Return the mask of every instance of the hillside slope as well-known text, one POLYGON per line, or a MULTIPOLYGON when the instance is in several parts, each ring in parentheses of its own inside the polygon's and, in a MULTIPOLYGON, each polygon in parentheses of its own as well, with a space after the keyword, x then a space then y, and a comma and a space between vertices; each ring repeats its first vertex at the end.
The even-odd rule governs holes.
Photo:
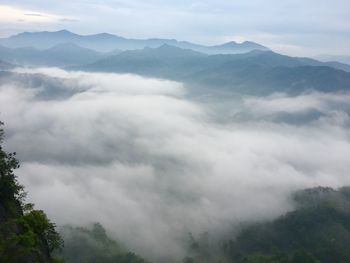
POLYGON ((69 43, 62 43, 48 49, 42 50, 30 47, 20 48, 11 48, 0 46, 0 59, 7 62, 27 66, 56 66, 60 67, 77 65, 91 63, 104 58, 104 54, 85 48, 83 48, 75 44, 69 43))
POLYGON ((242 231, 235 241, 230 241, 225 248, 229 258, 234 262, 246 262, 248 258, 251 260, 247 262, 264 262, 314 262, 327 263, 331 262, 335 263, 350 262, 350 188, 346 187, 336 190, 322 187, 297 192, 294 197, 297 204, 297 209, 277 219, 272 222, 254 225, 247 228, 242 231), (295 261, 299 257, 303 258, 304 261, 295 261))
POLYGON ((72 68, 81 70, 123 73, 132 73, 150 77, 158 77, 188 83, 197 88, 207 87, 218 89, 251 94, 267 94, 276 91, 280 92, 297 93, 312 89, 326 92, 350 89, 350 73, 334 67, 330 67, 329 64, 310 59, 285 56, 269 51, 253 51, 245 54, 227 55, 208 55, 190 50, 181 49, 167 44, 155 49, 148 48, 141 50, 124 52, 118 55, 103 59, 91 64, 72 68))
POLYGON ((60 237, 55 229, 55 225, 49 221, 44 212, 40 210, 34 210, 32 204, 24 204, 24 195, 23 187, 18 184, 15 176, 13 170, 19 167, 18 162, 15 158, 15 153, 6 153, 1 147, 3 135, 3 131, 0 127, 0 263, 50 263, 54 261, 50 253, 55 249, 60 247, 62 243, 60 237))

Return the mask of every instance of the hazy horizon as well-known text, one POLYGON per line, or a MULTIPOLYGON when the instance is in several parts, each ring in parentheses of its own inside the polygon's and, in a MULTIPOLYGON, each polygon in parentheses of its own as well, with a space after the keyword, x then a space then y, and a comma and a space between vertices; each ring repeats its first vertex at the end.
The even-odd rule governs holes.
POLYGON ((253 41, 269 47, 277 52, 281 52, 285 54, 299 56, 337 55, 346 56, 350 54, 350 49, 347 44, 350 39, 350 17, 348 13, 350 3, 344 0, 328 1, 286 1, 282 3, 276 0, 262 1, 258 0, 230 2, 226 1, 213 2, 209 1, 153 1, 107 1, 103 3, 98 3, 82 1, 61 1, 48 4, 43 0, 31 1, 10 1, 6 0, 0 2, 0 37, 4 37, 25 31, 54 31, 65 29, 80 34, 92 34, 105 32, 122 36, 128 38, 166 38, 189 41, 205 45, 210 45, 232 41, 253 41))

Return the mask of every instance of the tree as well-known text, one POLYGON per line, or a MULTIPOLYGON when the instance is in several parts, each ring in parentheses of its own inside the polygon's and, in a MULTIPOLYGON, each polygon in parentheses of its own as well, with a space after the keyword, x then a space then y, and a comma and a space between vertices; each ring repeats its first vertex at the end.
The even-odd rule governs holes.
POLYGON ((2 128, 3 123, 0 120, 0 199, 4 202, 5 206, 10 202, 7 202, 11 200, 17 199, 21 202, 23 195, 23 186, 19 185, 13 172, 13 170, 19 168, 19 163, 15 157, 17 153, 8 153, 3 150, 2 147, 4 132, 2 128))
POLYGON ((50 254, 53 250, 58 249, 63 245, 63 241, 57 231, 55 224, 51 222, 43 211, 33 209, 34 205, 25 203, 25 198, 26 194, 22 185, 19 184, 13 170, 19 168, 19 163, 16 157, 16 153, 8 153, 3 150, 2 145, 4 136, 4 132, 2 128, 3 123, 0 121, 0 263, 4 262, 8 263, 31 262, 53 262, 50 254))

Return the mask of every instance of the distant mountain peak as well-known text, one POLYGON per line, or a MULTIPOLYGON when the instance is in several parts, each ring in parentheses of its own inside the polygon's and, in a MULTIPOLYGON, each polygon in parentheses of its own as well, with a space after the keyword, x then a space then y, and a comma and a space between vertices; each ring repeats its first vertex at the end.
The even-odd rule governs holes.
POLYGON ((153 47, 145 47, 144 50, 160 51, 165 52, 182 52, 187 50, 176 46, 174 46, 166 43, 164 44, 163 44, 157 47, 151 48, 153 47))
POLYGON ((68 33, 70 34, 73 33, 65 29, 61 29, 63 30, 59 30, 53 33, 68 33))
MULTIPOLYGON (((72 32, 65 29, 61 30, 55 32, 51 32, 54 34, 65 35, 71 35, 69 36, 73 35, 77 35, 76 34, 72 32)), ((50 33, 49 31, 48 33, 50 33)))
POLYGON ((158 47, 158 49, 167 50, 184 50, 180 48, 172 45, 170 45, 166 43, 158 47))
POLYGON ((234 41, 231 41, 227 42, 221 45, 222 46, 237 46, 238 44, 238 43, 234 41))
POLYGON ((104 32, 102 33, 97 34, 95 35, 104 36, 108 36, 109 37, 114 36, 112 37, 116 36, 116 35, 104 32))
POLYGON ((24 31, 26 32, 23 32, 16 34, 10 36, 9 39, 13 39, 21 37, 25 37, 29 36, 35 32, 30 32, 24 31))
POLYGON ((241 43, 238 43, 234 41, 230 41, 221 45, 215 47, 230 48, 237 48, 239 47, 248 48, 267 49, 266 47, 257 43, 250 41, 245 41, 241 43))
POLYGON ((250 41, 245 41, 241 43, 241 45, 252 48, 257 48, 269 50, 270 49, 258 43, 250 41))
POLYGON ((127 39, 121 36, 104 32, 102 33, 101 33, 90 35, 83 36, 83 37, 97 39, 101 41, 127 41, 127 39))
POLYGON ((76 34, 64 29, 63 30, 53 31, 41 31, 27 32, 29 31, 24 32, 11 36, 12 37, 20 36, 35 35, 44 35, 42 34, 49 35, 76 35, 76 34))
POLYGON ((251 41, 244 41, 240 44, 251 44, 260 45, 258 43, 251 41))

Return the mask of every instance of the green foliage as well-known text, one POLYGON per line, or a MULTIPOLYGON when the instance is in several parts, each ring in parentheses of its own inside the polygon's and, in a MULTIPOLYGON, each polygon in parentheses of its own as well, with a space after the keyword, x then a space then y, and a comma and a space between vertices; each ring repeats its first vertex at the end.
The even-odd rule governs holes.
POLYGON ((0 199, 5 207, 5 208, 9 209, 12 213, 15 213, 16 209, 14 206, 18 205, 17 199, 20 199, 24 196, 23 191, 23 187, 17 183, 13 170, 19 167, 19 163, 15 157, 17 153, 7 153, 2 149, 2 145, 4 133, 3 129, 1 127, 4 123, 0 122, 0 199))
MULTIPOLYGON (((26 204, 24 201, 26 195, 22 186, 18 182, 13 170, 19 167, 19 163, 15 157, 17 153, 7 153, 1 148, 4 132, 0 127, 0 263, 4 262, 8 263, 17 262, 51 262, 50 257, 50 253, 55 249, 59 249, 62 245, 62 240, 55 228, 55 224, 51 223, 43 211, 33 209, 33 204, 26 204)), ((0 122, 0 126, 4 124, 0 122)))
POLYGON ((335 263, 350 262, 350 197, 347 189, 341 189, 337 191, 329 188, 316 188, 299 192, 294 196, 297 203, 297 210, 289 213, 271 222, 267 223, 253 225, 243 230, 234 241, 226 242, 225 251, 227 256, 231 262, 268 262, 309 263, 319 262, 326 263, 331 262, 335 263))
POLYGON ((52 263, 64 263, 64 261, 62 259, 55 257, 52 258, 52 263))
POLYGON ((64 248, 56 253, 59 256, 67 263, 93 263, 97 262, 110 263, 146 263, 146 261, 135 254, 127 251, 120 245, 109 237, 101 224, 97 223, 88 228, 66 226, 61 229, 62 236, 64 237, 65 243, 64 248))
POLYGON ((51 252, 56 249, 60 249, 63 245, 63 241, 58 233, 55 228, 55 224, 51 223, 44 212, 41 210, 32 210, 23 216, 23 220, 26 227, 27 228, 33 231, 36 236, 42 240, 45 240, 49 251, 51 252))
POLYGON ((276 255, 266 255, 259 253, 255 253, 257 254, 247 256, 244 262, 249 263, 316 263, 320 262, 316 260, 313 256, 308 253, 304 251, 298 251, 293 254, 293 255, 289 256, 286 254, 281 253, 283 254, 276 253, 276 255))
POLYGON ((316 263, 320 262, 316 260, 313 256, 308 253, 304 251, 298 251, 293 254, 293 255, 289 256, 286 254, 282 254, 276 253, 276 255, 274 255, 270 256, 259 253, 246 257, 245 261, 243 262, 250 263, 316 263))
POLYGON ((204 263, 222 263, 227 262, 223 256, 220 252, 221 248, 217 241, 211 240, 209 234, 205 232, 200 234, 196 237, 191 233, 188 234, 187 247, 187 256, 181 261, 184 263, 195 263, 199 262, 204 263))
POLYGON ((281 262, 275 259, 277 258, 270 256, 268 256, 258 253, 251 256, 249 256, 246 258, 246 262, 249 263, 279 263, 281 262))
POLYGON ((290 263, 315 263, 319 262, 319 261, 315 259, 312 255, 304 251, 299 251, 295 252, 291 259, 290 263))
POLYGON ((201 263, 205 262, 212 263, 322 263, 346 263, 350 262, 350 187, 344 187, 337 190, 330 188, 325 188, 319 187, 296 192, 293 196, 296 203, 296 209, 270 222, 254 224, 245 226, 241 231, 230 240, 220 241, 224 243, 219 252, 215 247, 215 241, 209 239, 207 235, 201 235, 197 238, 190 234, 188 240, 188 251, 187 256, 183 259, 182 263, 201 263))

